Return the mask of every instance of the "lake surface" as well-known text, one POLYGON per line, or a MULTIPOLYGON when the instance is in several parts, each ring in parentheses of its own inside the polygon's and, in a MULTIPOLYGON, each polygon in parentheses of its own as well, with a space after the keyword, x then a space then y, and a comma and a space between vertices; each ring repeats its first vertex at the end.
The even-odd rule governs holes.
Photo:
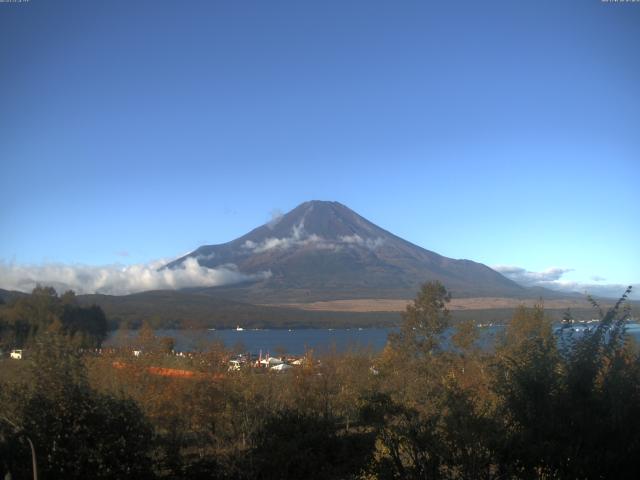
MULTIPOLYGON (((222 341, 226 347, 246 352, 256 353, 260 352, 274 354, 278 351, 283 351, 289 354, 298 355, 304 354, 306 350, 311 349, 317 352, 327 352, 333 349, 339 352, 343 352, 353 348, 370 348, 375 351, 380 351, 386 344, 388 333, 398 330, 392 328, 316 329, 310 328, 293 330, 279 329, 264 329, 254 330, 250 329, 239 331, 234 329, 214 330, 184 330, 166 329, 156 330, 156 336, 175 338, 175 351, 192 351, 201 349, 208 343, 215 341, 222 341)), ((112 332, 103 346, 116 346, 117 340, 112 332)), ((130 336, 135 337, 137 332, 133 331, 130 336)))
MULTIPOLYGON (((290 330, 282 329, 246 330, 238 331, 234 329, 222 330, 180 330, 168 329, 155 331, 158 336, 175 338, 175 351, 192 351, 201 349, 213 341, 221 341, 229 348, 235 348, 239 351, 255 353, 274 354, 281 351, 295 355, 303 355, 308 348, 320 353, 334 350, 342 352, 355 348, 369 348, 375 351, 381 351, 386 344, 388 333, 397 332, 397 328, 353 328, 351 329, 302 329, 290 330)), ((480 329, 482 333, 481 343, 485 346, 491 345, 499 333, 503 330, 504 326, 493 326, 480 329)), ((640 323, 628 324, 628 333, 640 343, 640 323)), ((117 339, 113 331, 105 342, 104 346, 117 346, 117 339)), ((136 336, 137 332, 131 331, 131 339, 136 336)))

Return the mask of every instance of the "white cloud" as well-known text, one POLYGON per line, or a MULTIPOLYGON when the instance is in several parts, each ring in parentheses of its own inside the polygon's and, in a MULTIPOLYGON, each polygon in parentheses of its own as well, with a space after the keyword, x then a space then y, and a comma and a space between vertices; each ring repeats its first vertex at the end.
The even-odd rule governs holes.
POLYGON ((261 253, 270 250, 277 249, 284 250, 296 247, 300 247, 312 245, 316 248, 338 251, 345 246, 354 245, 362 246, 373 250, 381 246, 385 241, 381 238, 363 238, 357 234, 339 237, 338 241, 331 241, 315 234, 308 234, 304 228, 304 223, 303 221, 293 226, 289 237, 280 238, 270 237, 259 243, 249 240, 245 241, 243 248, 253 251, 255 253, 261 253))
POLYGON ((206 261, 211 260, 216 257, 215 251, 210 253, 205 255, 206 254, 199 254, 194 257, 198 260, 202 260, 206 261))
POLYGON ((266 224, 268 228, 273 229, 279 222, 283 217, 283 212, 279 209, 274 209, 270 212, 271 218, 267 224, 266 224))
POLYGON ((97 266, 51 263, 40 265, 20 265, 0 261, 0 288, 29 292, 38 284, 54 286, 58 290, 72 289, 80 294, 93 293, 101 293, 115 295, 121 295, 150 290, 165 289, 176 289, 201 286, 218 286, 248 281, 265 279, 271 276, 271 272, 262 272, 250 275, 238 271, 235 265, 229 264, 212 269, 200 266, 196 258, 187 258, 182 264, 174 268, 158 270, 167 263, 164 259, 149 263, 126 266, 115 265, 97 266))
MULTIPOLYGON (((571 292, 576 292, 597 297, 618 298, 624 293, 628 285, 618 284, 600 284, 584 283, 572 281, 557 281, 542 285, 542 286, 556 290, 571 292)), ((640 299, 640 284, 632 285, 632 291, 629 297, 630 300, 640 299)))
POLYGON ((348 244, 353 244, 363 246, 372 250, 374 250, 381 246, 384 242, 384 239, 380 237, 374 238, 369 238, 363 239, 359 234, 355 234, 351 235, 338 237, 340 241, 348 244))
POLYGON ((517 266, 509 266, 499 265, 492 268, 511 279, 525 286, 532 286, 547 282, 553 282, 561 279, 564 274, 573 271, 573 269, 567 268, 551 267, 541 272, 533 272, 517 266))
POLYGON ((322 244, 327 244, 320 236, 314 234, 308 235, 304 229, 304 223, 301 222, 297 225, 293 225, 291 235, 292 236, 281 238, 270 237, 259 243, 248 240, 243 244, 243 248, 250 250, 256 253, 261 253, 270 250, 276 249, 285 250, 294 247, 299 247, 311 244, 315 244, 321 248, 322 248, 322 244))
MULTIPOLYGON (((628 285, 618 284, 603 284, 604 278, 600 276, 592 276, 591 281, 599 283, 589 283, 567 280, 562 279, 565 274, 574 270, 570 268, 551 267, 541 272, 535 272, 529 271, 521 267, 513 266, 497 265, 492 268, 501 273, 510 279, 524 286, 530 287, 537 286, 565 292, 576 292, 595 296, 613 298, 619 298, 624 292, 628 285)), ((630 299, 640 298, 640 285, 634 285, 630 299)))

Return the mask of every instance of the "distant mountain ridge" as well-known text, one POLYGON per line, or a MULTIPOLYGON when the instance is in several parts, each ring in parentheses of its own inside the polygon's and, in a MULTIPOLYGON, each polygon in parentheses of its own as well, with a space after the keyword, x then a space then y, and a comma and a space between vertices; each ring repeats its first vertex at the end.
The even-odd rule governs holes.
POLYGON ((347 298, 413 298, 420 285, 426 281, 439 280, 457 297, 481 297, 485 296, 523 298, 530 296, 530 291, 487 266, 470 260, 459 260, 448 258, 413 244, 379 227, 340 203, 325 201, 310 201, 302 204, 286 214, 228 243, 202 246, 190 253, 168 264, 163 268, 176 268, 189 259, 196 259, 199 264, 209 268, 232 267, 259 280, 242 285, 206 288, 212 294, 253 302, 308 301, 347 298))

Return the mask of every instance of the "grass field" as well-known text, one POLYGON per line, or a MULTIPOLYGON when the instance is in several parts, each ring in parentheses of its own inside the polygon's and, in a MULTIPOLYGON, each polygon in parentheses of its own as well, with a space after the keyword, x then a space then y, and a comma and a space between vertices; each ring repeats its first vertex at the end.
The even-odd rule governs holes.
MULTIPOLYGON (((404 299, 354 299, 350 300, 343 300, 323 301, 307 303, 294 303, 271 305, 272 306, 284 307, 312 311, 357 312, 399 312, 404 311, 409 301, 404 299)), ((478 310, 513 309, 521 305, 532 306, 540 300, 534 299, 495 298, 466 298, 454 299, 447 305, 448 309, 453 311, 462 310, 478 310)), ((587 300, 562 299, 564 300, 550 300, 543 302, 546 309, 588 309, 592 307, 587 300)))

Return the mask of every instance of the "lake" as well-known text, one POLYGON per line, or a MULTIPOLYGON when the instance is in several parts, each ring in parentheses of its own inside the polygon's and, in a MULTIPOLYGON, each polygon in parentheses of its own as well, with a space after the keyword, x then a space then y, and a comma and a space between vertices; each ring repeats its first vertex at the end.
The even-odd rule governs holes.
MULTIPOLYGON (((320 353, 327 352, 334 349, 339 352, 343 352, 353 348, 369 348, 376 352, 382 350, 386 343, 388 334, 399 329, 393 328, 309 329, 292 330, 280 329, 269 329, 253 330, 249 329, 238 331, 234 329, 216 330, 182 330, 168 329, 155 331, 157 336, 175 338, 175 351, 193 351, 203 347, 207 343, 214 341, 221 341, 229 348, 238 347, 238 350, 253 353, 274 354, 281 351, 294 355, 303 355, 308 348, 320 353)), ((481 328, 483 345, 491 345, 497 335, 505 327, 499 326, 481 328)), ((634 323, 628 325, 628 333, 640 343, 640 324, 634 323)), ((111 332, 104 344, 105 347, 116 346, 115 332, 111 332)), ((134 337, 138 332, 132 331, 130 336, 134 337)))
MULTIPOLYGON (((310 328, 293 330, 279 329, 248 329, 240 331, 234 329, 212 330, 188 330, 166 329, 155 330, 157 336, 175 338, 175 351, 192 351, 200 349, 205 344, 214 341, 222 341, 228 349, 238 347, 237 350, 254 353, 260 352, 274 354, 278 351, 284 351, 289 354, 296 355, 303 355, 307 349, 312 349, 317 352, 327 352, 334 348, 339 352, 343 352, 353 347, 362 348, 370 348, 377 352, 384 347, 389 333, 398 329, 390 328, 317 329, 310 328)), ((105 347, 116 346, 116 341, 113 331, 104 343, 105 347)), ((132 330, 131 335, 135 338, 136 332, 132 330)))

